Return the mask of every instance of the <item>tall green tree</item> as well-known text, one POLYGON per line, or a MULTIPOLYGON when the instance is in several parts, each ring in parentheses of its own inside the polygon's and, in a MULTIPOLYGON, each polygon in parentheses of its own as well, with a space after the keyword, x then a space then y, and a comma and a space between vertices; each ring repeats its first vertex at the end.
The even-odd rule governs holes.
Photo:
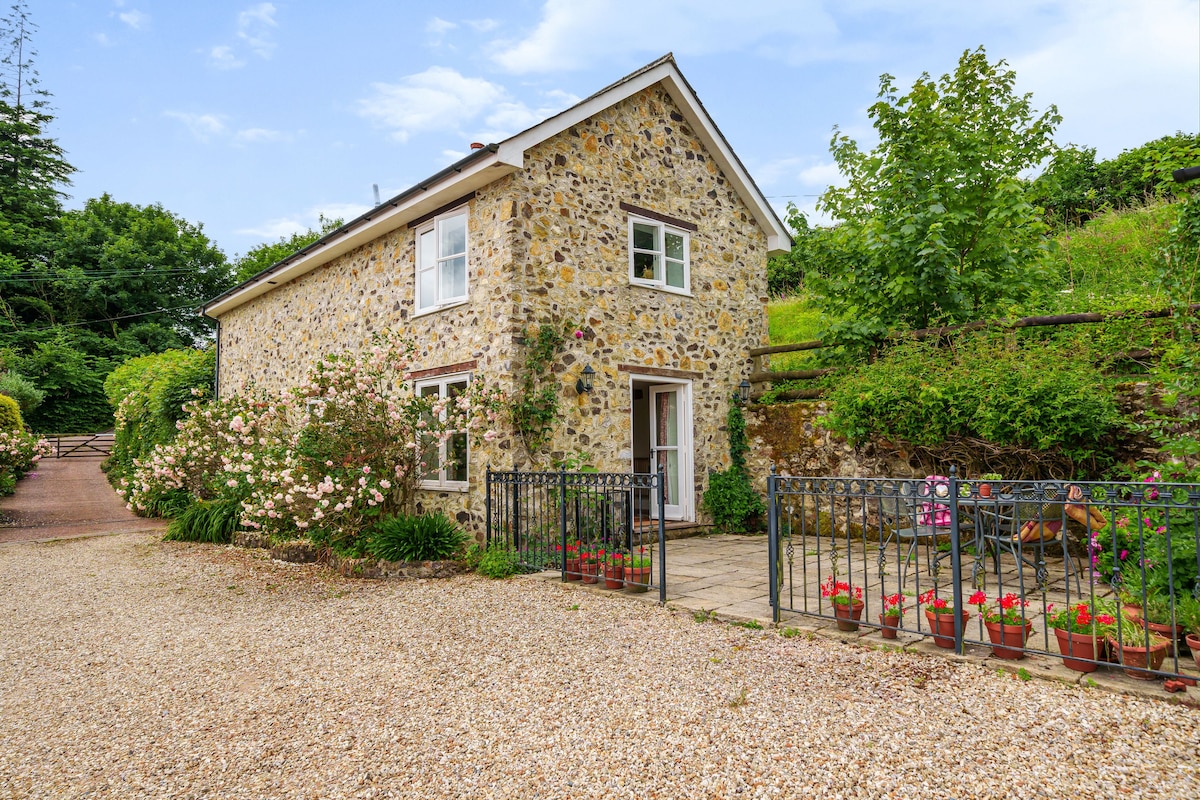
MULTIPOLYGON (((45 132, 53 119, 50 112, 49 93, 41 87, 34 64, 36 54, 30 38, 37 28, 29 17, 26 3, 22 0, 12 5, 8 15, 0 20, 0 276, 23 272, 40 265, 51 248, 50 242, 56 233, 63 191, 75 169, 65 160, 63 149, 45 132)), ((4 297, 0 295, 0 315, 9 313, 4 297)))
POLYGON ((880 141, 871 152, 862 152, 854 141, 836 129, 830 150, 848 185, 827 190, 820 206, 843 224, 865 251, 852 268, 814 277, 813 284, 834 319, 826 338, 857 346, 879 339, 891 329, 920 328, 986 317, 1027 294, 1036 283, 1046 250, 1045 225, 1027 197, 1020 173, 1043 162, 1054 150, 1052 135, 1060 119, 1054 106, 1038 115, 1029 96, 1014 93, 1015 73, 1002 62, 989 63, 983 47, 963 54, 954 72, 933 80, 925 73, 901 96, 891 75, 881 75, 879 99, 868 111, 880 141))
POLYGON ((60 317, 46 322, 83 323, 96 332, 115 339, 133 324, 157 324, 179 336, 171 347, 200 345, 211 334, 210 322, 195 312, 201 303, 233 285, 232 270, 223 253, 204 235, 202 226, 190 223, 157 205, 140 206, 116 201, 106 194, 86 202, 84 208, 64 213, 54 255, 50 258, 47 280, 38 286, 46 301, 60 317))

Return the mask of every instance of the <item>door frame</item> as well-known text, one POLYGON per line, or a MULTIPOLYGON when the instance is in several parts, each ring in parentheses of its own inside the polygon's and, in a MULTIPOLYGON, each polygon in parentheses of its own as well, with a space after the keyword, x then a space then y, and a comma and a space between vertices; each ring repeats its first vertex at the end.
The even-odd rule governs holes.
POLYGON ((680 405, 678 419, 680 437, 678 446, 679 460, 679 502, 663 516, 667 520, 695 521, 694 423, 693 406, 693 380, 672 378, 655 375, 631 373, 629 379, 631 471, 633 467, 632 454, 637 451, 634 440, 633 397, 635 383, 647 384, 650 422, 653 426, 654 410, 652 401, 653 393, 648 390, 674 388, 678 393, 680 405))

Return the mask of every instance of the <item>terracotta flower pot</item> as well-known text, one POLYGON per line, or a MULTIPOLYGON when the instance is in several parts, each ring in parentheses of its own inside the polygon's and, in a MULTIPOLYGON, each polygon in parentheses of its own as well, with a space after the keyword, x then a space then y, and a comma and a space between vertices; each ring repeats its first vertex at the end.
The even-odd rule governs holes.
POLYGON ((624 585, 623 574, 624 576, 624 568, 618 564, 606 564, 603 569, 604 585, 604 589, 621 589, 624 585))
POLYGON ((1006 624, 1002 622, 994 622, 984 621, 992 645, 993 655, 999 658, 1017 660, 1025 657, 1024 646, 1026 640, 1032 630, 1032 623, 1027 620, 1020 624, 1006 624))
POLYGON ((899 628, 902 622, 902 616, 888 616, 881 613, 880 615, 881 633, 882 637, 888 639, 897 639, 899 628))
POLYGON ((990 498, 992 494, 992 488, 990 484, 984 483, 979 485, 978 490, 978 494, 980 498, 990 498))
MULTIPOLYGON (((952 613, 935 614, 927 610, 925 612, 933 637, 935 645, 942 648, 951 649, 955 648, 954 629, 954 617, 952 613)), ((960 612, 964 629, 970 617, 970 612, 964 610, 960 612)))
POLYGON ((1075 633, 1055 628, 1054 630, 1063 659, 1063 665, 1070 669, 1086 673, 1094 672, 1099 666, 1096 662, 1103 661, 1105 641, 1104 637, 1086 634, 1075 633))
POLYGON ((1145 619, 1141 619, 1142 625, 1155 634, 1169 641, 1168 651, 1167 656, 1173 656, 1178 645, 1184 638, 1186 630, 1182 625, 1172 626, 1168 624, 1155 623, 1145 619))
POLYGON ((581 568, 582 582, 586 584, 595 584, 598 582, 599 566, 596 562, 581 562, 581 568))
POLYGON ((579 581, 582 577, 579 558, 567 558, 566 575, 566 581, 579 581))
POLYGON ((632 593, 639 593, 648 591, 650 582, 651 567, 647 566, 643 567, 627 567, 624 568, 623 574, 625 590, 632 593))
POLYGON ((865 605, 862 600, 854 600, 851 604, 832 603, 838 630, 851 632, 859 630, 859 621, 865 605))
MULTIPOLYGON (((1169 643, 1161 642, 1148 648, 1129 645, 1122 645, 1114 639, 1109 639, 1110 644, 1119 662, 1125 667, 1155 670, 1159 669, 1165 659, 1169 643)), ((1159 676, 1149 673, 1127 668, 1124 672, 1131 677, 1140 680, 1156 680, 1159 676)))
POLYGON ((1200 669, 1200 635, 1191 634, 1187 634, 1185 640, 1198 669, 1200 669))

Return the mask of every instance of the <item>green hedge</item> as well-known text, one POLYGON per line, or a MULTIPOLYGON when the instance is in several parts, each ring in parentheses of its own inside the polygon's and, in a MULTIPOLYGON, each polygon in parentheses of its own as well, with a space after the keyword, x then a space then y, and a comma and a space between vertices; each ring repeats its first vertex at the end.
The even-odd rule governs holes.
POLYGON ((855 444, 874 438, 932 447, 955 437, 974 437, 999 445, 1016 445, 1036 451, 1057 451, 1073 458, 1091 458, 1122 422, 1111 391, 1089 353, 1068 349, 1052 341, 1021 341, 1012 335, 984 333, 957 337, 951 345, 911 341, 889 348, 875 364, 865 365, 836 380, 828 396, 831 409, 826 425, 855 444))
POLYGON ((104 385, 106 396, 116 411, 115 443, 108 467, 113 474, 123 477, 132 467, 133 461, 150 453, 156 445, 169 443, 176 435, 176 422, 184 416, 183 405, 196 398, 195 390, 205 396, 211 394, 215 373, 215 352, 211 350, 172 350, 128 360, 109 374, 104 385))

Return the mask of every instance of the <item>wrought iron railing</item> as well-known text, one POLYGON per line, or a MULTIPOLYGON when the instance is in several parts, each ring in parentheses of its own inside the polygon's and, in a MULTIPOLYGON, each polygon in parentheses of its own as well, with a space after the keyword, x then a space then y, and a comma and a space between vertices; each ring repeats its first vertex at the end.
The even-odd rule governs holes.
POLYGON ((657 511, 665 506, 663 473, 537 472, 487 471, 487 542, 498 542, 513 549, 523 567, 533 570, 558 569, 565 580, 603 581, 607 565, 610 575, 620 570, 620 579, 610 577, 606 585, 641 592, 657 585, 660 602, 666 601, 665 530, 662 514, 657 511))
POLYGON ((1115 658, 1131 675, 1149 678, 1190 671, 1192 659, 1185 648, 1186 634, 1200 633, 1200 485, 1156 482, 960 481, 951 469, 949 476, 926 479, 769 476, 770 597, 776 622, 784 611, 838 619, 830 594, 862 593, 859 627, 883 631, 892 624, 880 616, 885 605, 899 603, 904 611, 893 627, 906 634, 931 634, 930 625, 948 617, 954 621, 952 637, 941 639, 961 653, 966 646, 993 646, 993 636, 1015 626, 988 625, 970 599, 981 591, 993 617, 1001 600, 1011 607, 1009 619, 1024 618, 1032 623, 1025 640, 994 653, 1002 657, 1032 652, 1055 656, 1074 655, 1082 645, 1061 642, 1056 629, 1072 619, 1074 628, 1096 631, 1093 620, 1106 620, 1099 630, 1110 645, 1075 659, 1092 669, 1115 658), (957 615, 927 616, 923 606, 935 604, 971 612, 968 622, 957 615), (1160 665, 1134 663, 1140 649, 1166 653, 1160 665))

